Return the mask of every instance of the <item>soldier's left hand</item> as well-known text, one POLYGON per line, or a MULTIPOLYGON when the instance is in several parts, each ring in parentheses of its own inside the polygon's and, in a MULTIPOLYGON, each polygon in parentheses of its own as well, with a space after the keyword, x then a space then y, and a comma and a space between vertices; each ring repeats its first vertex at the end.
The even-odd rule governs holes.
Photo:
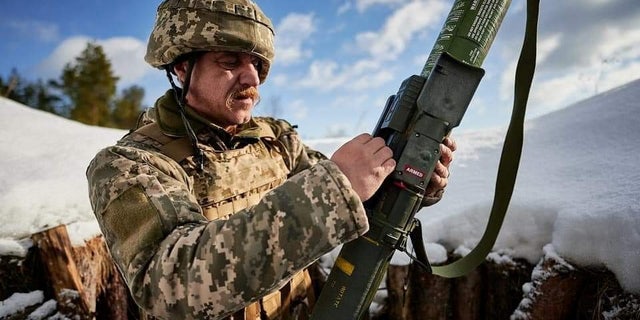
POLYGON ((447 186, 450 173, 449 169, 450 165, 453 160, 453 153, 457 148, 455 140, 450 137, 446 137, 440 145, 440 149, 441 155, 439 160, 436 165, 425 193, 425 196, 440 196, 445 187, 447 186))

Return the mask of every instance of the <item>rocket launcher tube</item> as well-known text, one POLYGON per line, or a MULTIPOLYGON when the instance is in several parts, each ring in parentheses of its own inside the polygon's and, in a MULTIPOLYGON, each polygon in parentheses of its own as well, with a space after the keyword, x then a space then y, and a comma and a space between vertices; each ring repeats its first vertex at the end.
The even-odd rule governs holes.
POLYGON ((446 52, 458 61, 477 67, 481 67, 512 0, 456 0, 447 18, 424 66, 421 75, 427 77, 441 54, 446 52))

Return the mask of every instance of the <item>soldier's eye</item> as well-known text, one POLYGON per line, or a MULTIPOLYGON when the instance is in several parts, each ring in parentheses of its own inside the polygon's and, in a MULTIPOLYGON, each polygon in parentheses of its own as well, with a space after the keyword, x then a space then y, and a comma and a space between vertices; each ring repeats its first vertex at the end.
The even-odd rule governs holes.
POLYGON ((260 70, 262 64, 262 60, 259 57, 255 56, 252 55, 250 58, 251 60, 251 64, 257 69, 255 70, 260 70))
POLYGON ((237 68, 240 64, 241 60, 239 56, 237 54, 231 53, 225 53, 216 59, 216 62, 224 69, 229 70, 233 70, 237 68))

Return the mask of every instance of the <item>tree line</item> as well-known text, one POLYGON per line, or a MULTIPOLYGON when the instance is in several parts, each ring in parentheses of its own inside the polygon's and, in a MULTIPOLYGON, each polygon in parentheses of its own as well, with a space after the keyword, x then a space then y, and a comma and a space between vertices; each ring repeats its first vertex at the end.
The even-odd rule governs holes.
POLYGON ((94 43, 88 43, 86 47, 74 61, 65 65, 59 78, 46 81, 39 79, 35 81, 29 81, 21 76, 15 68, 5 80, 0 74, 0 95, 37 109, 48 112, 90 125, 127 129, 131 128, 135 125, 138 116, 143 107, 144 89, 136 84, 124 89, 118 95, 116 89, 119 78, 113 74, 111 64, 102 47, 94 43))

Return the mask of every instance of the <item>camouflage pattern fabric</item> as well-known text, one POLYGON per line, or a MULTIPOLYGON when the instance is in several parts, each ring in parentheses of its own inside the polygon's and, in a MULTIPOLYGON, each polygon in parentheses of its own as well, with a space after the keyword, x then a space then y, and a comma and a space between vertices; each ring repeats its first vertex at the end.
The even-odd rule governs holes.
MULTIPOLYGON (((207 162, 230 162, 219 168, 210 165, 199 175, 192 171, 193 160, 188 157, 179 163, 160 152, 162 146, 151 139, 133 133, 126 136, 115 145, 99 152, 87 169, 91 204, 115 262, 121 271, 137 303, 149 314, 162 319, 205 319, 225 317, 284 285, 289 278, 338 245, 355 238, 367 231, 368 225, 363 206, 347 180, 334 163, 325 159, 318 160, 308 155, 318 155, 304 146, 295 132, 285 121, 256 118, 231 137, 215 126, 191 117, 198 130, 199 147, 206 151, 207 162), (282 173, 286 180, 280 185, 264 193, 253 203, 245 201, 246 206, 225 219, 207 221, 201 203, 209 201, 214 203, 245 192, 244 198, 253 192, 242 180, 257 182, 265 174, 271 177, 267 184, 278 184, 282 173), (245 163, 266 161, 269 165, 247 170, 242 173, 231 170, 243 155, 245 163), (202 200, 210 195, 208 190, 221 189, 219 198, 202 200), (221 168, 228 171, 212 172, 221 168), (225 159, 225 154, 235 155, 225 159)), ((155 119, 159 127, 174 132, 179 132, 172 95, 168 93, 156 105, 155 119)))
POLYGON ((196 51, 207 51, 218 50, 251 53, 261 58, 263 62, 259 74, 262 83, 266 78, 272 61, 274 57, 274 29, 270 20, 252 0, 228 0, 224 1, 206 0, 166 0, 158 7, 155 24, 149 38, 145 60, 154 67, 161 68, 174 62, 174 60, 182 55, 196 51))

